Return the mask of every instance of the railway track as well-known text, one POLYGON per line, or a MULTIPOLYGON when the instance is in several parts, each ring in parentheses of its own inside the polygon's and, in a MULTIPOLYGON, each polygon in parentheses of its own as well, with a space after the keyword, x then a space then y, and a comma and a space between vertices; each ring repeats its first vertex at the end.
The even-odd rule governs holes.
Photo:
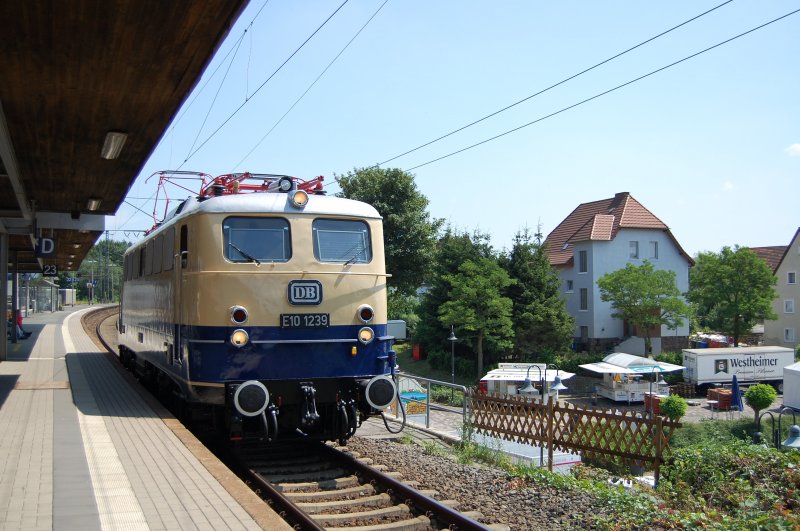
POLYGON ((251 485, 294 525, 302 529, 409 530, 451 529, 466 530, 484 530, 488 528, 475 520, 480 514, 457 512, 455 502, 434 500, 435 492, 415 490, 415 485, 401 482, 398 472, 386 472, 368 460, 322 443, 295 445, 264 446, 243 446, 231 453, 236 466, 245 476, 251 485))
MULTIPOLYGON (((380 466, 372 466, 370 460, 326 444, 294 442, 290 444, 265 445, 247 443, 218 450, 219 457, 242 477, 252 488, 297 529, 319 530, 356 529, 363 531, 404 531, 442 529, 465 530, 489 529, 475 520, 482 515, 475 513, 461 513, 456 510, 456 501, 435 501, 436 491, 418 491, 413 482, 403 483, 399 472, 387 472, 380 466)), ((101 330, 102 320, 113 313, 106 309, 85 320, 87 332, 92 324, 97 338, 108 351, 114 354, 113 342, 103 337, 101 330)))

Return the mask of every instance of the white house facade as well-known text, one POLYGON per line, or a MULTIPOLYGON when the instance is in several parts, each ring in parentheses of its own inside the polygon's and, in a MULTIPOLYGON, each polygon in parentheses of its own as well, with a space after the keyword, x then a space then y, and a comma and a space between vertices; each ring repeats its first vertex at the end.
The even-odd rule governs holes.
MULTIPOLYGON (((551 264, 559 271, 567 308, 576 321, 575 339, 582 349, 608 349, 632 334, 623 321, 612 317, 611 302, 602 302, 596 280, 607 273, 622 269, 628 264, 641 265, 647 259, 657 269, 675 271, 678 290, 688 292, 689 268, 693 262, 674 238, 666 225, 627 193, 619 193, 612 198, 580 205, 546 238, 551 264)), ((686 321, 675 331, 661 326, 661 348, 672 350, 686 347, 690 324, 686 321)))
POLYGON ((800 343, 800 227, 798 228, 789 246, 780 248, 783 252, 772 260, 768 253, 778 248, 753 248, 772 268, 777 278, 776 289, 778 296, 773 302, 773 310, 778 318, 774 320, 765 320, 763 344, 773 346, 780 346, 796 349, 800 343))

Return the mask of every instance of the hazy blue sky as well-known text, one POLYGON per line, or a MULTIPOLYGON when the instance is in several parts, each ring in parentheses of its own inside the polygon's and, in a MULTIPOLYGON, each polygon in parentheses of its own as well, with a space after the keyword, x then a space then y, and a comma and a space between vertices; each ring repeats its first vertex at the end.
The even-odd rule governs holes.
MULTIPOLYGON (((383 0, 350 0, 267 84, 263 83, 340 5, 342 1, 252 0, 220 48, 216 57, 133 186, 128 201, 152 213, 156 179, 144 182, 153 171, 178 168, 217 174, 238 171, 282 173, 304 178, 325 175, 330 192, 337 191, 333 175, 381 162, 458 128, 550 86, 722 3, 702 1, 498 2, 389 0, 319 81, 271 133, 263 138, 382 4, 383 0)), ((788 244, 800 222, 800 19, 800 12, 664 71, 471 150, 412 170, 421 191, 430 199, 430 213, 460 228, 489 232, 497 248, 509 247, 516 230, 540 224, 546 235, 579 204, 627 191, 667 224, 689 254, 735 244, 755 246, 788 244)), ((754 1, 736 0, 619 58, 468 129, 388 163, 387 167, 411 168, 551 114, 798 9, 800 1, 754 1)), ((146 229, 153 221, 125 204, 106 226, 112 229, 146 229)))

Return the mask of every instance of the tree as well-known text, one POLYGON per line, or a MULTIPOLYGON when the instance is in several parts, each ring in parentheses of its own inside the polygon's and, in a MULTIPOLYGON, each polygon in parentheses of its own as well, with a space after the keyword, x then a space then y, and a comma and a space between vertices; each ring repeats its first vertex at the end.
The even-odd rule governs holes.
POLYGON ((575 324, 574 319, 567 310, 565 302, 560 293, 561 282, 558 274, 550 265, 546 245, 542 243, 542 234, 538 232, 532 236, 527 228, 515 235, 514 246, 508 255, 502 258, 501 264, 515 282, 506 289, 505 295, 511 299, 513 304, 512 318, 513 322, 515 359, 523 360, 535 353, 564 351, 569 348, 573 336, 575 324))
MULTIPOLYGON (((432 268, 432 273, 421 298, 418 310, 419 319, 415 331, 415 340, 422 345, 424 351, 430 353, 437 351, 450 351, 451 348, 446 339, 449 335, 451 325, 455 327, 457 336, 461 339, 460 326, 460 319, 449 323, 441 323, 439 319, 439 308, 451 298, 450 285, 446 277, 457 273, 460 265, 469 260, 475 261, 481 258, 494 258, 493 249, 489 244, 489 236, 477 232, 470 234, 447 227, 437 243, 432 268)), ((456 354, 471 354, 459 341, 455 346, 456 354)))
POLYGON ((745 403, 751 407, 755 413, 755 423, 758 424, 759 411, 770 407, 777 397, 777 391, 771 386, 767 384, 757 384, 749 387, 744 396, 745 403))
POLYGON ((61 277, 59 282, 61 288, 76 288, 78 298, 88 300, 90 295, 86 284, 95 280, 94 295, 94 301, 107 300, 111 302, 118 300, 121 287, 123 257, 125 252, 132 243, 124 241, 118 241, 105 238, 99 240, 88 252, 75 275, 68 273, 61 277), (69 283, 65 278, 73 276, 79 278, 78 282, 69 283))
POLYGON ((361 201, 371 204, 383 217, 386 263, 387 272, 393 276, 389 279, 389 287, 405 295, 413 295, 430 273, 435 251, 437 233, 442 224, 441 220, 431 220, 427 208, 429 201, 416 187, 413 175, 396 169, 372 168, 355 169, 347 174, 335 177, 341 189, 337 196, 361 201))
POLYGON ((456 274, 445 277, 451 288, 450 299, 439 308, 439 320, 445 326, 450 323, 459 323, 459 327, 469 335, 474 342, 477 355, 478 374, 483 375, 483 342, 490 339, 496 346, 508 348, 512 346, 513 329, 511 317, 512 309, 512 301, 500 293, 514 282, 495 260, 483 257, 475 261, 469 260, 463 263, 456 274))
POLYGON ((690 316, 690 309, 684 301, 676 284, 676 275, 674 271, 656 270, 651 262, 645 260, 641 267, 628 263, 625 268, 603 275, 597 282, 601 292, 601 299, 606 302, 611 302, 614 310, 613 317, 626 320, 645 333, 645 348, 647 353, 651 353, 651 327, 665 325, 669 328, 677 328, 683 324, 683 318, 690 316))
POLYGON ((739 338, 761 320, 777 318, 772 309, 772 302, 778 296, 774 288, 777 280, 769 266, 751 250, 737 246, 733 249, 725 246, 720 253, 706 252, 697 255, 695 266, 690 270, 690 288, 687 297, 694 305, 701 326, 705 326, 733 337, 734 346, 738 346, 739 338))

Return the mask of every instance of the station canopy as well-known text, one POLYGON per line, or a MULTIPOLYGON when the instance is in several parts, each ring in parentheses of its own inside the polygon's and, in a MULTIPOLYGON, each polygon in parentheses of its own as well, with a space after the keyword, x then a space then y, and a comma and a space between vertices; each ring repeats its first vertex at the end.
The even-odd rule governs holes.
POLYGON ((625 353, 615 353, 606 356, 602 362, 593 363, 580 365, 580 367, 596 373, 607 374, 649 374, 655 372, 672 372, 682 370, 686 367, 644 357, 637 356, 625 353))

